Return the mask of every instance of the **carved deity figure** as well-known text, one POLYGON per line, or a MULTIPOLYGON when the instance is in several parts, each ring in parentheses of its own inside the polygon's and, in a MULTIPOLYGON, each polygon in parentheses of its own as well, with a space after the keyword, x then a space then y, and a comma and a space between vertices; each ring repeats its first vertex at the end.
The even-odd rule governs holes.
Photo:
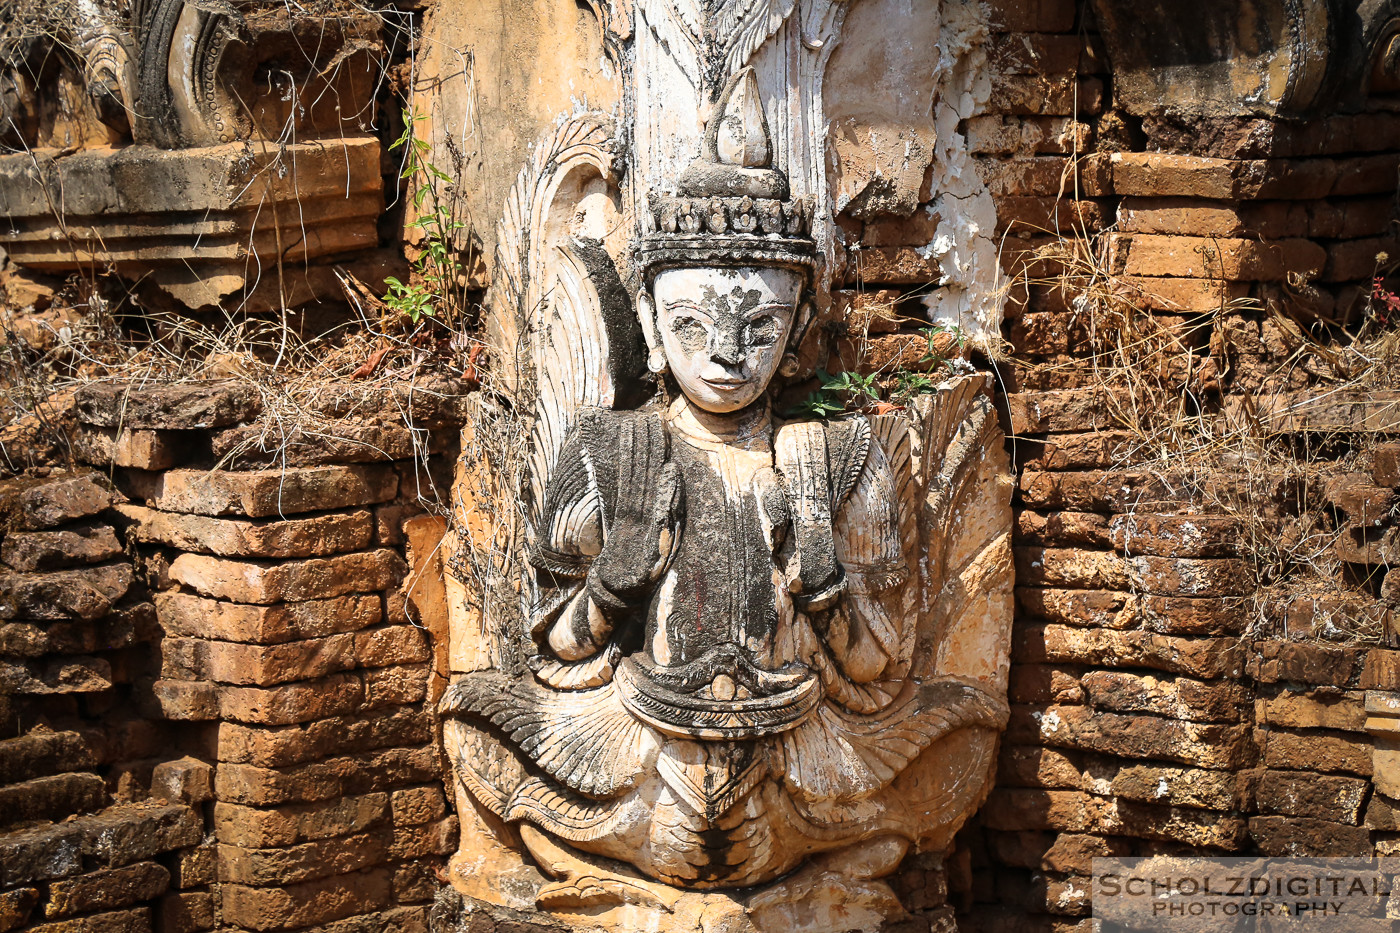
POLYGON ((686 892, 746 890, 739 902, 750 917, 796 909, 816 893, 893 918, 901 909, 884 878, 916 844, 942 849, 982 793, 996 735, 1005 723, 1004 645, 1008 590, 1005 504, 977 501, 1001 492, 1000 437, 981 377, 954 379, 908 413, 788 421, 773 411, 773 389, 797 369, 796 351, 813 316, 815 249, 809 211, 776 167, 752 72, 744 69, 720 93, 697 158, 670 189, 654 191, 635 254, 639 288, 634 316, 599 240, 572 234, 558 252, 578 271, 557 280, 535 364, 541 389, 526 498, 524 666, 500 664, 457 675, 444 698, 456 775, 485 820, 522 844, 551 881, 534 892, 541 908, 582 910, 629 904, 669 912, 686 892), (660 390, 639 408, 621 403, 638 374, 619 365, 599 369, 608 397, 580 405, 560 349, 573 357, 644 358, 660 390))

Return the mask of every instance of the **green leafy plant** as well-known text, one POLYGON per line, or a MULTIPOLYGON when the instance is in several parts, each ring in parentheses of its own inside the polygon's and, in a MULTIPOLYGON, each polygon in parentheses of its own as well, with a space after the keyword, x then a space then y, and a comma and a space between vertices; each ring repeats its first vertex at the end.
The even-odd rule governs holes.
POLYGON ((876 374, 862 375, 856 372, 844 371, 833 375, 820 368, 817 373, 820 385, 804 399, 790 408, 786 416, 793 417, 801 416, 823 418, 862 407, 863 403, 878 402, 880 397, 876 374))
POLYGON ((850 371, 833 374, 818 369, 819 387, 783 413, 785 417, 827 418, 851 411, 881 410, 882 406, 902 407, 918 396, 936 391, 939 383, 927 372, 928 364, 941 364, 954 373, 961 371, 962 351, 967 343, 967 335, 956 324, 935 324, 920 330, 927 342, 926 351, 919 361, 922 368, 916 371, 897 364, 868 374, 850 371))
POLYGON ((390 150, 403 149, 404 159, 400 177, 411 185, 410 204, 417 217, 405 226, 423 231, 421 251, 415 260, 409 284, 391 276, 384 279, 388 289, 383 301, 391 310, 407 317, 416 325, 424 316, 440 320, 462 269, 453 244, 456 234, 467 227, 465 223, 455 219, 441 192, 441 186, 450 186, 453 178, 428 159, 430 144, 415 133, 416 124, 426 118, 421 114, 404 109, 404 131, 390 146, 390 150))

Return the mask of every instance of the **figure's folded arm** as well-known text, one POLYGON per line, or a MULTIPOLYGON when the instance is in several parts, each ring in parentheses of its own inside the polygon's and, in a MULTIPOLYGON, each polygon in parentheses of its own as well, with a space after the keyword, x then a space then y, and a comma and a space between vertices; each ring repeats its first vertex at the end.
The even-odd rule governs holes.
POLYGON ((529 553, 540 593, 531 620, 531 633, 535 643, 565 661, 577 661, 595 654, 609 639, 612 627, 607 616, 593 600, 586 584, 591 566, 601 550, 604 533, 601 500, 580 432, 574 432, 562 449, 546 489, 541 521, 529 553))
POLYGON ((907 557, 901 542, 898 510, 899 500, 895 490, 893 472, 879 443, 873 443, 856 482, 837 512, 834 527, 835 549, 849 582, 839 609, 844 615, 842 637, 826 639, 844 674, 855 683, 866 683, 901 675, 907 658, 902 613, 902 588, 908 577, 907 557))

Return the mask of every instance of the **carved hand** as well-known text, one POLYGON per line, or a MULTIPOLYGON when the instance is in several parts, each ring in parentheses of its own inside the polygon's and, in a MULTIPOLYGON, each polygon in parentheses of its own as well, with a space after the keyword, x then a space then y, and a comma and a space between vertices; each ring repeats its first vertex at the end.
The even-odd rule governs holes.
POLYGON ((678 537, 681 490, 677 465, 665 460, 665 437, 660 418, 644 417, 625 423, 620 433, 618 449, 618 486, 614 516, 604 547, 589 570, 588 591, 601 606, 612 608, 630 608, 638 604, 662 576, 678 537))

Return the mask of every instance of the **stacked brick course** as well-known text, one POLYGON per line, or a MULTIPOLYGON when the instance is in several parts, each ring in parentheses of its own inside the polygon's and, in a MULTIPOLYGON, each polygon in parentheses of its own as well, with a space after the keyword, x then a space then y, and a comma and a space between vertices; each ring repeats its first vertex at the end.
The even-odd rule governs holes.
MULTIPOLYGON (((59 612, 81 622, 5 622, 6 648, 33 656, 6 662, 5 676, 21 688, 5 720, 64 724, 84 710, 57 706, 52 697, 84 691, 110 698, 113 680, 124 682, 158 738, 144 746, 144 770, 127 765, 109 780, 78 770, 98 764, 79 733, 38 730, 0 745, 3 783, 26 781, 0 791, 5 871, 0 929, 42 929, 41 920, 84 913, 82 930, 157 929, 164 933, 333 929, 339 933, 422 930, 437 884, 433 866, 456 846, 456 817, 447 811, 429 693, 430 648, 406 595, 405 524, 433 498, 449 465, 460 389, 390 392, 387 400, 345 391, 325 403, 335 426, 327 438, 280 431, 274 444, 255 422, 261 403, 246 387, 231 383, 156 388, 88 387, 76 400, 79 455, 109 471, 12 484, 12 528, 0 546, 12 569, 5 590, 20 619, 59 612), (101 647, 123 649, 122 637, 139 644, 124 681, 101 647), (116 606, 128 588, 141 594, 139 639, 116 606), (54 825, 66 815, 105 806, 114 782, 133 803, 54 825), (84 620, 92 643, 67 647, 84 620), (50 569, 85 560, 103 561, 81 571, 50 569), (34 804, 36 784, 44 784, 47 804, 34 804)), ((109 740, 123 738, 104 722, 93 733, 109 740)))
POLYGON ((105 477, 92 472, 58 470, 0 484, 4 523, 0 557, 0 743, 0 930, 32 929, 48 933, 189 928, 189 920, 210 914, 202 868, 203 819, 184 800, 146 800, 151 785, 163 786, 171 770, 161 759, 170 737, 153 709, 142 701, 142 685, 149 682, 154 642, 158 637, 154 607, 117 534, 112 504, 119 496, 105 477))
POLYGON ((1006 232, 1002 267, 1016 282, 1008 308, 1005 413, 1018 466, 1017 606, 1011 694, 1013 713, 1001 756, 997 788, 951 861, 953 896, 968 930, 1088 930, 1091 858, 1164 853, 1368 855, 1395 851, 1394 709, 1397 576, 1395 434, 1400 433, 1400 396, 1392 387, 1353 387, 1308 357, 1304 333, 1326 333, 1318 321, 1360 322, 1382 254, 1398 255, 1394 208, 1400 155, 1400 120, 1386 112, 1299 122, 1155 114, 1142 119, 1114 109, 1111 79, 1088 13, 1069 0, 993 3, 994 113, 966 124, 1006 232), (1164 393, 1223 423, 1248 421, 1261 442, 1295 449, 1306 468, 1284 468, 1283 461, 1229 455, 1209 465, 1175 463, 1126 424, 1130 387, 1104 380, 1092 315, 1074 288, 1052 287, 1065 268, 1034 251, 1062 236, 1095 258, 1105 286, 1178 339, 1159 376, 1164 393))

